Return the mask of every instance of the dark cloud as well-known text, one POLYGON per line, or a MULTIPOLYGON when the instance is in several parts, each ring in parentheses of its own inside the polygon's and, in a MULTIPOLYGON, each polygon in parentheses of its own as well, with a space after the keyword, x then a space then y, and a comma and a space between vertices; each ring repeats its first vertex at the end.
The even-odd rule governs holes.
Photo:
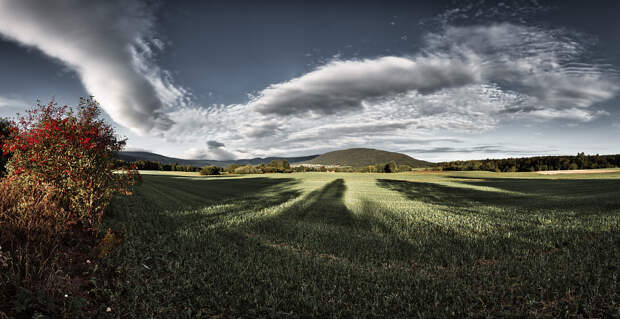
POLYGON ((207 142, 207 146, 211 149, 214 148, 220 148, 225 146, 226 145, 217 141, 211 140, 207 142))

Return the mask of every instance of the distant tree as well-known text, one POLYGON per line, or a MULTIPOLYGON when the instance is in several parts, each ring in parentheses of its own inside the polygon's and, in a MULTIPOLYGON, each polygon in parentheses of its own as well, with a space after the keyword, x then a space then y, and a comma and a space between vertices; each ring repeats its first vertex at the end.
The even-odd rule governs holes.
POLYGON ((234 173, 239 174, 258 174, 263 173, 262 170, 258 169, 259 168, 252 166, 254 165, 247 164, 249 165, 239 167, 234 170, 234 173))
POLYGON ((235 164, 231 164, 229 165, 225 168, 226 173, 227 172, 231 172, 230 173, 234 172, 236 168, 240 167, 243 165, 235 164))
POLYGON ((375 171, 378 173, 384 173, 385 171, 385 165, 383 164, 376 164, 375 167, 375 171))
POLYGON ((205 166, 201 168, 200 173, 200 175, 219 175, 220 173, 220 169, 217 167, 213 165, 208 165, 210 166, 205 166))
MULTIPOLYGON (((286 171, 290 171, 290 163, 285 159, 282 159, 278 160, 273 160, 265 166, 275 169, 275 172, 279 172, 281 173, 286 171)), ((267 170, 271 171, 271 168, 267 170)))
POLYGON ((278 172, 277 168, 274 166, 269 165, 259 168, 265 173, 274 173, 278 172))
POLYGON ((393 173, 397 172, 398 167, 394 161, 390 161, 389 163, 385 164, 384 168, 384 172, 387 173, 393 173))

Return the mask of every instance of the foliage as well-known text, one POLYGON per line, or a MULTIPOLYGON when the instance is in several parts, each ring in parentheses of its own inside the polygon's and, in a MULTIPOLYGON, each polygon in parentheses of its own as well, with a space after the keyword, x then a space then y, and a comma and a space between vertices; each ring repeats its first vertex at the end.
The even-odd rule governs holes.
POLYGON ((66 255, 80 253, 82 248, 94 245, 95 235, 92 230, 100 224, 102 215, 114 194, 130 194, 132 184, 140 177, 134 168, 125 168, 125 173, 118 173, 113 170, 116 153, 125 145, 125 141, 116 137, 111 126, 99 117, 101 112, 97 103, 91 98, 81 99, 76 110, 51 102, 44 105, 40 103, 15 123, 11 123, 9 135, 2 146, 3 154, 12 154, 6 166, 8 174, 0 180, 0 246, 9 248, 10 270, 4 283, 18 290, 25 287, 34 287, 37 292, 43 287, 45 292, 50 292, 52 297, 58 294, 59 285, 71 291, 70 282, 58 283, 58 274, 69 272, 78 255, 71 258, 66 255))
MULTIPOLYGON (((180 165, 176 163, 170 164, 162 164, 161 162, 149 160, 138 160, 129 163, 134 166, 137 170, 146 170, 169 171, 192 172, 199 172, 200 168, 195 166, 187 165, 180 165)), ((124 167, 127 165, 125 161, 121 160, 116 160, 115 165, 117 167, 124 167)))
POLYGON ((116 153, 124 147, 125 141, 117 138, 111 126, 99 118, 101 110, 93 99, 81 99, 78 108, 75 112, 66 106, 60 107, 53 101, 46 105, 38 104, 34 110, 28 111, 26 116, 21 117, 3 146, 4 153, 13 153, 7 165, 7 178, 10 183, 23 184, 33 184, 40 183, 52 189, 67 211, 67 220, 75 223, 80 222, 93 227, 103 213, 113 194, 127 192, 135 174, 135 170, 127 170, 127 174, 115 174, 112 169, 116 153))
POLYGON ((259 174, 263 173, 262 170, 258 169, 257 167, 247 164, 249 165, 242 166, 235 169, 234 172, 236 174, 259 174))
POLYGON ((385 164, 384 168, 384 172, 387 173, 393 173, 398 172, 398 168, 395 162, 393 161, 388 162, 390 163, 385 164))
POLYGON ((477 160, 444 162, 438 164, 440 170, 449 171, 462 171, 481 170, 499 172, 525 172, 536 171, 559 170, 591 169, 620 167, 620 155, 586 155, 582 152, 574 156, 552 156, 521 158, 495 159, 477 160))
POLYGON ((224 170, 221 168, 217 167, 213 165, 208 165, 210 166, 205 166, 201 168, 200 173, 200 175, 219 175, 221 170, 224 170))
POLYGON ((225 169, 226 173, 227 172, 233 173, 235 169, 242 166, 243 165, 237 164, 232 164, 228 165, 225 169))
POLYGON ((2 145, 4 144, 3 140, 9 137, 10 133, 13 131, 12 124, 9 120, 4 118, 0 118, 0 177, 4 175, 5 171, 5 166, 10 156, 8 152, 6 153, 2 152, 2 145))

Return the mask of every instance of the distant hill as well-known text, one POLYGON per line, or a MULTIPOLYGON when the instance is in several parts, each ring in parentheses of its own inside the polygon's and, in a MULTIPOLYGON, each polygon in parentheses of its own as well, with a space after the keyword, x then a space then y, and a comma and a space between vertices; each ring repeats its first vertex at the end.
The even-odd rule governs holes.
POLYGON ((276 157, 258 158, 234 160, 226 160, 222 161, 218 160, 211 160, 207 159, 193 160, 182 159, 169 157, 149 152, 140 152, 126 151, 118 153, 118 158, 127 162, 131 162, 141 160, 155 161, 164 164, 172 164, 176 163, 182 165, 190 165, 200 167, 208 165, 214 165, 224 167, 233 164, 237 164, 244 165, 249 164, 256 165, 262 163, 266 164, 277 159, 285 159, 292 163, 297 163, 313 159, 319 155, 315 155, 300 157, 276 157))
POLYGON ((416 159, 405 154, 380 150, 365 148, 351 148, 353 149, 340 150, 326 153, 300 164, 334 165, 357 167, 386 163, 393 161, 398 165, 409 165, 415 168, 424 167, 430 167, 436 165, 433 163, 416 159))

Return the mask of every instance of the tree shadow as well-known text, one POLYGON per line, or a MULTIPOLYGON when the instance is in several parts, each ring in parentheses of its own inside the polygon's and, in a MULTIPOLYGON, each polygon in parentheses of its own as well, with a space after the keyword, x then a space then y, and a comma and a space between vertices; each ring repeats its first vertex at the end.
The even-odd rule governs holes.
POLYGON ((428 259, 429 253, 442 260, 444 254, 433 249, 438 246, 463 246, 467 240, 438 225, 426 225, 421 231, 411 230, 413 234, 408 238, 403 237, 401 230, 407 227, 402 219, 384 208, 369 200, 362 200, 359 210, 355 212, 348 209, 344 202, 346 187, 343 179, 337 179, 310 193, 287 209, 276 215, 261 219, 237 229, 237 236, 247 236, 258 244, 316 257, 325 257, 346 263, 365 264, 375 264, 401 262, 408 262, 413 259, 428 259), (409 239, 417 236, 426 238, 430 241, 413 244, 409 239), (433 238, 428 237, 428 228, 432 228, 433 238))
MULTIPOLYGON (((473 312, 481 299, 499 311, 505 311, 503 301, 511 298, 521 305, 527 297, 538 302, 561 299, 550 294, 571 289, 581 289, 583 283, 597 281, 602 283, 589 296, 609 296, 615 287, 608 283, 617 270, 609 269, 617 255, 617 235, 568 229, 530 234, 515 228, 514 216, 507 216, 506 231, 522 232, 510 238, 501 230, 484 236, 473 236, 433 222, 406 223, 400 215, 372 200, 362 200, 358 209, 350 210, 343 199, 347 189, 344 179, 337 179, 303 196, 294 188, 296 181, 287 179, 253 178, 230 180, 163 179, 149 179, 137 193, 136 209, 147 211, 132 219, 129 211, 127 222, 135 225, 132 242, 109 267, 111 287, 106 291, 121 292, 110 302, 117 313, 146 309, 161 316, 176 316, 178 309, 206 310, 238 316, 261 317, 309 316, 320 317, 401 316, 464 316, 473 312), (215 228, 213 223, 281 204, 286 204, 264 216, 257 214, 245 222, 215 228), (450 311, 436 313, 437 304, 451 306, 450 311), (549 252, 548 242, 558 242, 557 250, 549 252), (190 211, 216 208, 214 212, 190 211)), ((408 198, 459 210, 469 209, 472 214, 483 213, 472 207, 481 203, 513 209, 532 196, 446 186, 437 184, 384 180, 376 182, 380 186, 400 192, 408 198)), ((600 304, 608 303, 614 296, 601 299, 600 304)))
POLYGON ((298 181, 291 178, 282 178, 278 179, 262 177, 238 179, 221 179, 181 178, 177 176, 157 175, 144 176, 144 184, 137 187, 134 196, 116 198, 107 213, 108 221, 126 233, 147 233, 151 231, 159 235, 158 229, 164 229, 168 232, 173 232, 177 229, 195 223, 215 223, 250 214, 284 203, 301 195, 301 191, 294 188, 298 181), (130 225, 135 226, 131 230, 130 225))
POLYGON ((598 196, 610 194, 616 196, 620 195, 620 179, 611 178, 607 179, 595 178, 578 179, 568 178, 510 178, 488 177, 481 178, 457 176, 446 176, 449 178, 457 180, 465 184, 480 186, 492 187, 508 191, 540 196, 568 196, 575 197, 598 196))
POLYGON ((547 210, 556 212, 561 210, 579 215, 605 215, 616 214, 620 206, 620 180, 610 179, 582 179, 578 180, 556 179, 489 178, 478 178, 455 176, 450 176, 448 181, 454 183, 449 186, 435 183, 382 179, 377 180, 377 185, 384 188, 399 192, 411 200, 455 208, 459 208, 463 212, 467 212, 469 208, 480 205, 497 207, 503 209, 507 209, 520 214, 528 214, 534 211, 539 212, 547 210), (495 189, 484 190, 479 187, 487 187, 495 189))

